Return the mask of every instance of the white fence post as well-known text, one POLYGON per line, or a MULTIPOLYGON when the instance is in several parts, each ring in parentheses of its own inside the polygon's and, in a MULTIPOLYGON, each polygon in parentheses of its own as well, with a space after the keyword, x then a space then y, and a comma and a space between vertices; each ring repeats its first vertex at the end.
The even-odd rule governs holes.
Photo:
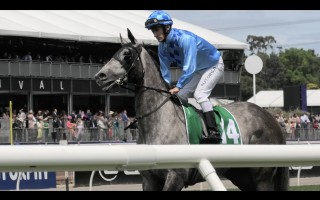
POLYGON ((217 175, 215 170, 211 164, 208 160, 202 160, 197 166, 198 169, 203 178, 207 181, 210 187, 213 191, 226 191, 226 189, 217 175))
POLYGON ((92 191, 92 185, 95 172, 96 171, 92 171, 91 177, 90 178, 89 187, 89 191, 92 191))

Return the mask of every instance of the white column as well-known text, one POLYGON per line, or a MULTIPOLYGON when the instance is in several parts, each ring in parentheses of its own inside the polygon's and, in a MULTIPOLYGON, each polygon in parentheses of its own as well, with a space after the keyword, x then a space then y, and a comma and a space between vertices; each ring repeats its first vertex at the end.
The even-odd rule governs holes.
POLYGON ((226 191, 226 190, 220 179, 217 175, 215 170, 211 164, 208 160, 202 160, 197 166, 198 171, 199 171, 202 176, 207 182, 212 190, 215 191, 226 191))

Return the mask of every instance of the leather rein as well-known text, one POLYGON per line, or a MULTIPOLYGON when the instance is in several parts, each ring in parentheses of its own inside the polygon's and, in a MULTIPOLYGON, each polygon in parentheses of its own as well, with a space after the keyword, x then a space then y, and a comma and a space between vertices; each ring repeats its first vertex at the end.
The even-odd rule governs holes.
MULTIPOLYGON (((123 47, 127 46, 128 47, 134 49, 136 55, 130 67, 123 76, 117 80, 114 81, 109 87, 110 89, 113 85, 117 84, 120 87, 132 91, 136 91, 134 90, 124 86, 125 85, 129 85, 137 87, 144 88, 156 91, 156 92, 161 93, 172 94, 168 91, 167 91, 155 88, 143 86, 144 79, 144 75, 145 73, 142 61, 140 55, 142 51, 142 48, 140 44, 138 47, 135 47, 131 44, 124 44, 123 47), (138 80, 139 84, 131 83, 129 81, 129 73, 135 68, 136 64, 135 64, 138 59, 139 58, 141 68, 143 73, 142 77, 138 80), (127 82, 124 81, 125 78, 127 78, 127 82)), ((139 116, 128 126, 123 130, 125 130, 129 129, 131 127, 141 119, 142 119, 152 114, 161 108, 164 104, 170 100, 171 96, 171 95, 166 98, 164 102, 163 102, 154 110, 144 115, 139 116)), ((120 50, 112 57, 121 63, 123 65, 125 64, 124 61, 119 58, 119 53, 121 52, 120 50)))

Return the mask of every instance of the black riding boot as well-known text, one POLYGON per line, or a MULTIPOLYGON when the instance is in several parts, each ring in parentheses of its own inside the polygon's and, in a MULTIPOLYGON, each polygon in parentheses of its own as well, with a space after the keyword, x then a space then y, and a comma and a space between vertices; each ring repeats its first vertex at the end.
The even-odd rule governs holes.
POLYGON ((207 126, 208 136, 201 139, 200 144, 220 144, 221 140, 222 142, 221 136, 218 130, 215 118, 214 111, 208 111, 210 112, 205 112, 204 115, 206 120, 207 126))

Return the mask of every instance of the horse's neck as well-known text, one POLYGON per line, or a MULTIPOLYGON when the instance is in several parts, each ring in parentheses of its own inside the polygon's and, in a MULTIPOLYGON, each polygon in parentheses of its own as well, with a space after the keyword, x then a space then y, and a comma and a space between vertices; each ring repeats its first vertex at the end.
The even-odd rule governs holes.
MULTIPOLYGON (((144 49, 142 56, 141 55, 142 59, 143 66, 145 73, 144 75, 143 86, 164 90, 168 90, 168 89, 159 69, 157 69, 157 67, 148 53, 144 49)), ((136 101, 150 101, 156 103, 155 100, 161 100, 166 98, 168 96, 164 96, 163 93, 158 93, 153 90, 149 90, 147 91, 143 88, 137 89, 136 96, 137 97, 136 101)))
MULTIPOLYGON (((172 103, 167 102, 156 112, 153 113, 149 116, 139 121, 140 131, 140 137, 138 143, 149 144, 153 144, 160 140, 159 137, 162 137, 157 133, 160 127, 164 125, 163 123, 168 116, 176 116, 173 109, 168 108, 172 103), (163 114, 164 110, 166 114, 163 114)), ((159 93, 151 89, 146 90, 143 88, 141 88, 136 91, 135 98, 135 104, 136 112, 137 116, 142 116, 152 112, 158 108, 167 98, 169 94, 159 93)), ((160 71, 149 56, 150 55, 143 55, 146 57, 142 60, 145 72, 143 86, 164 90, 168 90, 165 82, 161 75, 160 71)), ((166 126, 171 126, 170 124, 166 124, 166 126)))

